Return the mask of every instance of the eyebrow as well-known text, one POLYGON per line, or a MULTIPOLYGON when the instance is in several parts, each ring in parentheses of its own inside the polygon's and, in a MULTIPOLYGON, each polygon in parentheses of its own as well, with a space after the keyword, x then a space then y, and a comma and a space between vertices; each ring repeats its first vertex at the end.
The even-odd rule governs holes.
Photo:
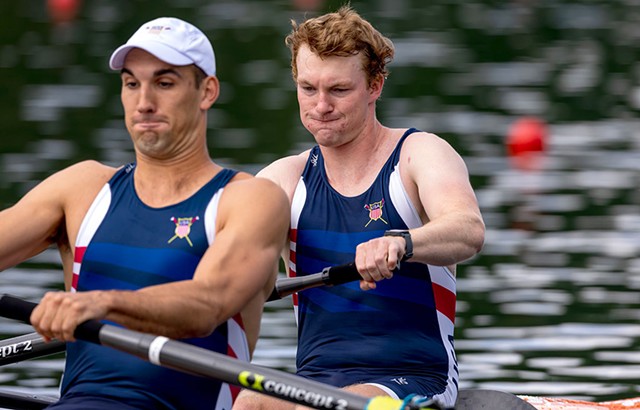
MULTIPOLYGON (((179 72, 172 68, 163 68, 165 69, 160 69, 154 72, 154 77, 158 77, 163 75, 172 74, 178 77, 182 77, 182 76, 179 72)), ((124 74, 128 74, 135 77, 135 76, 130 70, 126 68, 122 68, 120 72, 122 76, 124 74)))

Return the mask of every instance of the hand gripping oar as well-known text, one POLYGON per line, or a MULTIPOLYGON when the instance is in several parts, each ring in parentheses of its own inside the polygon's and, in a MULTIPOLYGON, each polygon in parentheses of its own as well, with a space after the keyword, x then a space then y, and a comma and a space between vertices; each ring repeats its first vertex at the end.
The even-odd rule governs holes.
MULTIPOLYGON (((74 334, 77 339, 115 348, 149 361, 154 364, 197 375, 214 378, 227 383, 291 402, 318 409, 363 410, 435 410, 439 407, 427 407, 422 400, 413 398, 403 401, 385 397, 366 398, 331 386, 273 369, 266 368, 241 361, 219 353, 164 337, 139 332, 99 322, 95 320, 90 320, 78 326, 74 334)), ((4 294, 0 299, 0 315, 28 323, 32 311, 36 304, 4 294)))
POLYGON ((277 280, 274 289, 269 297, 266 301, 272 301, 280 299, 297 292, 314 287, 325 286, 332 286, 346 283, 362 279, 356 268, 354 263, 347 264, 324 268, 321 272, 303 276, 287 278, 281 278, 277 280))
MULTIPOLYGON (((297 292, 310 288, 322 286, 332 286, 362 279, 353 263, 324 268, 321 272, 304 276, 288 278, 279 278, 276 282, 273 290, 267 301, 275 301, 297 292)), ((0 366, 37 357, 43 357, 65 351, 66 344, 58 341, 44 342, 43 338, 36 332, 0 341, 0 366)))

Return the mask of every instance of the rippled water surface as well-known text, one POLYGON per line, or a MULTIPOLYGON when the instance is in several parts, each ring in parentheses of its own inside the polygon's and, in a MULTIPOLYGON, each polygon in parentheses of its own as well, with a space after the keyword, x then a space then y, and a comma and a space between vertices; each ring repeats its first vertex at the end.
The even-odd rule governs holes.
MULTIPOLYGON (((389 126, 421 128, 443 136, 465 157, 488 229, 483 253, 459 267, 456 341, 462 388, 492 388, 520 394, 607 400, 640 396, 640 168, 639 77, 640 3, 633 0, 614 2, 582 1, 568 2, 544 1, 466 2, 406 0, 352 1, 354 6, 394 40, 397 54, 377 114, 389 126), (512 123, 522 116, 537 116, 548 124, 548 148, 533 170, 520 168, 506 155, 505 140, 512 123)), ((80 159, 93 158, 116 165, 133 159, 119 104, 119 79, 105 67, 109 55, 141 22, 162 15, 175 15, 192 21, 213 37, 222 87, 221 99, 210 113, 210 147, 213 155, 227 165, 254 172, 272 159, 307 148, 313 141, 300 127, 283 38, 289 30, 288 19, 302 16, 289 1, 133 1, 83 1, 75 22, 53 26, 42 1, 2 2, 0 12, 8 18, 0 31, 1 128, 0 149, 0 199, 5 207, 50 173, 80 159)), ((254 362, 290 371, 294 370, 296 329, 289 299, 268 304, 254 362)), ((33 260, 2 273, 0 291, 38 300, 45 290, 61 287, 57 253, 48 251, 33 260)), ((0 373, 0 383, 10 388, 55 395, 63 363, 60 356, 5 366, 0 373)), ((31 327, 0 319, 0 331, 5 337, 31 332, 31 327)))

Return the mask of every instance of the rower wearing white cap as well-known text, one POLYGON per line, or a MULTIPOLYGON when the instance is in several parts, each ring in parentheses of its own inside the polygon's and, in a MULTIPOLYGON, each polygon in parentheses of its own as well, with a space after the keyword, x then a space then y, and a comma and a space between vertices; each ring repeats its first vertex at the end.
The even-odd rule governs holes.
POLYGON ((148 52, 164 62, 178 66, 194 64, 201 69, 209 76, 214 76, 216 72, 215 54, 211 44, 205 35, 196 27, 180 19, 168 17, 162 17, 143 24, 131 37, 126 43, 115 50, 110 59, 110 67, 115 70, 121 69, 124 65, 128 52, 135 48, 139 48, 148 52))
POLYGON ((119 70, 122 81, 121 96, 126 126, 134 145, 135 161, 116 168, 88 160, 59 171, 36 186, 15 205, 0 212, 0 231, 10 234, 0 237, 0 269, 9 268, 56 244, 62 257, 66 292, 48 292, 30 317, 34 328, 46 338, 67 341, 67 357, 59 402, 51 406, 56 409, 230 409, 235 392, 226 384, 156 366, 127 354, 74 339, 76 326, 89 319, 105 320, 136 330, 175 338, 248 361, 257 339, 262 306, 275 281, 279 251, 286 238, 289 219, 289 206, 285 193, 272 182, 223 167, 211 159, 207 147, 207 112, 219 95, 214 52, 208 38, 195 26, 175 18, 160 18, 143 24, 137 32, 111 55, 110 68, 119 70))

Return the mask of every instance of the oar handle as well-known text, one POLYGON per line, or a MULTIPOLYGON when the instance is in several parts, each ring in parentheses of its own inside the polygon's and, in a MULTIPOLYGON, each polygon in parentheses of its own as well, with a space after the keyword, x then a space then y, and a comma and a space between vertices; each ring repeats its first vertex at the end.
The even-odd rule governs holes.
MULTIPOLYGON (((10 319, 18 320, 25 323, 30 324, 30 317, 37 304, 7 294, 0 296, 0 315, 10 319)), ((89 320, 80 324, 75 330, 74 335, 76 338, 98 344, 100 344, 99 334, 103 324, 96 320, 89 320)))
POLYGON ((353 262, 346 264, 330 267, 323 269, 322 274, 323 282, 327 285, 338 285, 362 279, 354 263, 353 262))
POLYGON ((0 297, 0 311, 4 317, 30 324, 30 315, 37 305, 38 304, 5 294, 0 297))
POLYGON ((278 279, 272 292, 267 301, 272 301, 280 299, 297 292, 311 288, 321 286, 332 286, 346 283, 361 279, 361 277, 356 268, 354 262, 346 264, 324 268, 322 272, 311 274, 309 275, 278 279))

